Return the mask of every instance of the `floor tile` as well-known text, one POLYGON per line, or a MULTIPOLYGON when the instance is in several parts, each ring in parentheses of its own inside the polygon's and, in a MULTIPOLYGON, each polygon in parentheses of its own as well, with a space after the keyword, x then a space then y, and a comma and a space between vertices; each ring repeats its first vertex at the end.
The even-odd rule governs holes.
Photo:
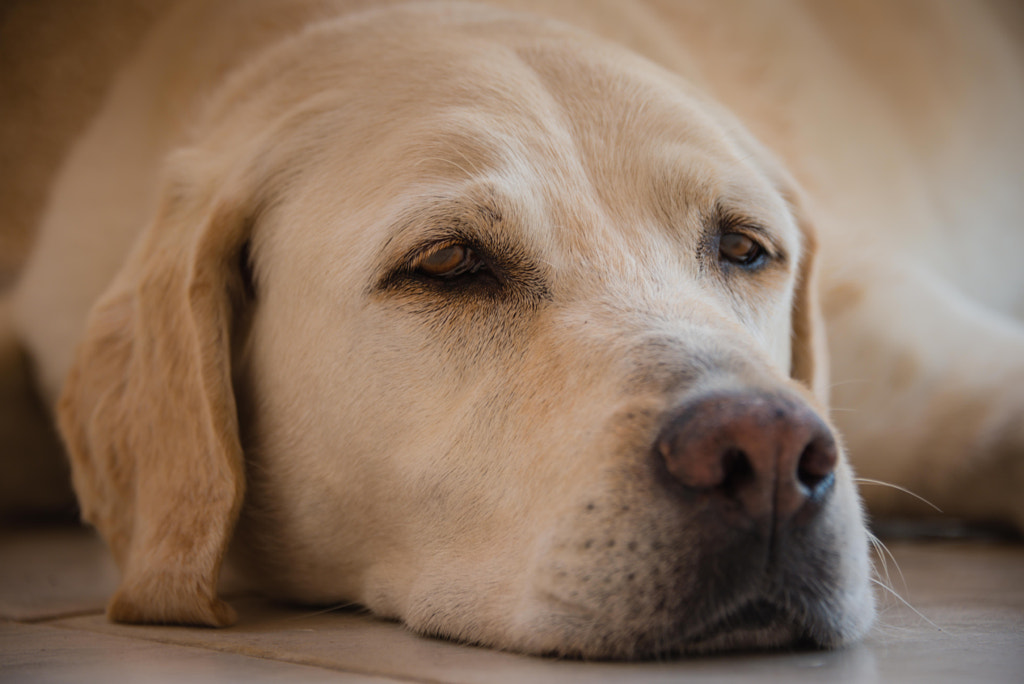
POLYGON ((122 637, 43 626, 0 622, 0 683, 67 684, 167 684, 181 682, 192 684, 255 684, 285 682, 292 684, 386 684, 396 681, 281 662, 275 662, 244 655, 128 639, 122 637))
POLYGON ((863 644, 834 652, 729 656, 656 663, 580 663, 519 656, 417 637, 398 625, 351 612, 321 613, 280 608, 255 598, 236 602, 241 617, 238 626, 225 630, 203 630, 168 627, 132 627, 113 625, 94 615, 61 620, 65 626, 173 643, 186 644, 377 675, 446 682, 496 684, 528 681, 532 684, 582 682, 812 682, 965 682, 1019 683, 1024 672, 1024 547, 947 544, 894 544, 892 550, 904 575, 901 581, 895 568, 890 568, 895 588, 916 607, 917 613, 892 596, 883 599, 880 624, 863 644))
POLYGON ((84 528, 59 526, 16 529, 0 529, 0 607, 0 617, 16 620, 36 620, 65 615, 102 611, 117 582, 117 569, 103 544, 93 532, 84 528))
POLYGON ((739 656, 656 663, 587 663, 522 656, 418 637, 397 624, 351 613, 312 614, 278 608, 255 599, 235 603, 241 617, 237 627, 222 630, 112 625, 98 616, 80 617, 59 621, 67 628, 219 650, 233 653, 242 652, 271 660, 281 660, 366 674, 424 681, 491 684, 551 684, 623 682, 652 683, 659 682, 721 682, 750 677, 762 681, 813 682, 824 676, 835 682, 856 682, 871 663, 870 652, 860 647, 838 652, 756 656, 739 656))
MULTIPOLYGON (((36 621, 63 616, 102 612, 117 585, 118 571, 105 545, 94 530, 86 527, 59 525, 16 528, 0 526, 0 618, 21 621, 36 621)), ((245 584, 238 576, 226 570, 220 584, 221 594, 237 595, 246 593, 245 584)))
MULTIPOLYGON (((7 627, 0 635, 0 680, 9 672, 38 673, 37 681, 66 681, 65 654, 88 664, 95 682, 108 673, 106 658, 118 659, 123 651, 144 678, 156 681, 164 647, 206 654, 196 662, 196 677, 215 679, 221 656, 245 657, 272 670, 279 666, 306 667, 312 674, 341 672, 406 681, 495 684, 517 683, 696 682, 748 681, 753 682, 1003 682, 1020 684, 1024 670, 1024 545, 970 542, 896 542, 890 545, 898 565, 889 560, 888 583, 901 599, 880 590, 882 605, 878 626, 863 644, 835 652, 729 656, 648 663, 583 663, 520 656, 418 637, 397 624, 350 611, 324 613, 306 609, 285 608, 251 596, 231 599, 241 616, 237 626, 225 630, 114 625, 106 621, 101 611, 117 576, 100 541, 80 529, 0 533, 0 616, 46 624, 36 637, 7 627), (25 656, 24 643, 36 643, 36 656, 25 656), (80 654, 73 635, 86 640, 80 654)), ((43 624, 20 625, 17 629, 41 628, 43 624)))

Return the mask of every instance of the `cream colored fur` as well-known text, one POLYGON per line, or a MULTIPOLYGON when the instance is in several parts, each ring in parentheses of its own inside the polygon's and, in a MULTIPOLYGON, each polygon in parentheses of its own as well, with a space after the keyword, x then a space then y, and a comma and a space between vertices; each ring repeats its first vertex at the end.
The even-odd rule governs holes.
MULTIPOLYGON (((848 14, 794 3, 501 3, 511 10, 442 3, 381 10, 383 3, 259 2, 187 5, 167 18, 127 68, 60 174, 36 251, 16 294, 17 323, 58 411, 84 516, 104 534, 124 574, 109 611, 113 619, 226 625, 234 618, 214 589, 227 548, 272 593, 313 603, 355 601, 419 630, 505 648, 603 657, 791 642, 798 634, 783 624, 751 635, 657 644, 688 604, 666 604, 655 588, 671 572, 674 599, 688 595, 699 532, 685 530, 645 467, 658 420, 686 389, 746 387, 791 393, 826 415, 830 390, 859 472, 908 486, 956 513, 1023 524, 1024 333, 1011 314, 1022 311, 1021 203, 1014 192, 1024 156, 1022 72, 1012 44, 980 7, 926 2, 897 12, 861 3, 848 14), (513 255, 522 269, 500 298, 445 297, 401 276, 403 267, 455 226, 513 255), (709 275, 700 257, 705 218, 721 208, 764 227, 786 259, 757 274, 709 275), (895 67, 858 50, 873 26, 889 37, 895 67), (990 75, 1003 100, 988 108, 968 66, 990 75), (910 45, 886 32, 930 22, 910 45), (900 68, 917 90, 912 98, 889 81, 900 68), (927 43, 948 36, 962 61, 927 43), (941 73, 913 62, 942 53, 941 73), (819 298, 828 316, 832 381, 819 298)), ((838 559, 827 575, 828 602, 804 624, 826 646, 859 638, 873 619, 866 537, 852 473, 843 458, 817 553, 838 559)), ((900 509, 904 502, 878 495, 879 511, 900 509)))

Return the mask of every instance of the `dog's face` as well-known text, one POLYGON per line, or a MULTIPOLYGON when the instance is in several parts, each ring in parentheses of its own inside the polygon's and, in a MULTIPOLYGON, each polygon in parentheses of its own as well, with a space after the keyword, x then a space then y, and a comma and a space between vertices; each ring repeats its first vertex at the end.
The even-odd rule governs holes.
MULTIPOLYGON (((198 339, 197 386, 213 415, 199 451, 227 449, 229 463, 206 479, 225 482, 217 513, 193 512, 182 534, 202 538, 216 568, 240 500, 238 444, 244 449, 246 492, 237 538, 238 554, 273 593, 317 603, 356 601, 423 632, 527 652, 609 657, 802 643, 832 646, 863 634, 873 614, 864 528, 850 473, 812 389, 824 385, 812 311, 811 235, 784 176, 734 122, 678 79, 633 56, 562 29, 508 17, 492 23, 473 13, 460 22, 409 9, 408 13, 339 23, 309 33, 239 80, 211 116, 209 142, 180 157, 181 175, 216 175, 241 188, 189 204, 184 181, 94 320, 108 333, 116 314, 144 328, 138 283, 185 279, 183 318, 203 324, 208 309, 219 332, 198 339), (166 277, 152 277, 153 257, 179 234, 193 235, 166 277), (235 295, 211 306, 204 299, 239 259, 245 264, 224 280, 235 295), (221 390, 208 397, 211 382, 233 385, 240 426, 221 390), (203 515, 218 520, 218 531, 196 530, 203 515)), ((123 619, 155 619, 145 603, 174 604, 167 587, 142 578, 140 527, 94 499, 93 469, 80 465, 112 450, 91 445, 76 453, 76 479, 86 511, 107 535, 127 574, 112 612, 123 619)), ((83 397, 96 395, 87 371, 76 370, 64 399, 65 428, 74 451, 83 397)), ((111 472, 122 473, 127 456, 115 456, 111 472)))

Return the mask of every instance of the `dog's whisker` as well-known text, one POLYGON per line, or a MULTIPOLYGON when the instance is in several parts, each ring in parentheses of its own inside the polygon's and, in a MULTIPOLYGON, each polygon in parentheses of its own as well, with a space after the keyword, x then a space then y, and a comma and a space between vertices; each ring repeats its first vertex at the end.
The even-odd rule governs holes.
MULTIPOLYGON (((882 545, 879 539, 868 531, 868 540, 871 546, 875 551, 881 565, 885 578, 885 582, 891 585, 891 579, 886 556, 882 549, 882 545)), ((878 574, 876 570, 876 575, 878 574)))
POLYGON ((891 560, 899 577, 901 585, 907 587, 905 577, 899 564, 891 550, 875 535, 869 531, 867 532, 869 541, 878 554, 885 576, 886 581, 891 587, 892 581, 889 570, 888 560, 891 560))
POLYGON ((875 627, 876 633, 889 637, 901 637, 910 634, 916 630, 910 627, 902 627, 897 625, 881 622, 879 622, 875 627))
POLYGON ((870 578, 870 582, 883 589, 908 609, 934 629, 942 633, 946 633, 946 631, 916 608, 906 599, 902 596, 894 589, 876 578, 870 578))
POLYGON ((908 495, 924 503, 940 513, 944 513, 941 508, 927 499, 904 487, 876 479, 860 477, 855 477, 853 481, 859 485, 864 484, 888 487, 899 491, 908 495))
POLYGON ((829 384, 829 388, 832 389, 848 385, 857 384, 867 384, 873 382, 868 379, 850 379, 829 384))
POLYGON ((305 611, 299 614, 286 617, 282 621, 292 621, 310 618, 342 610, 351 609, 357 605, 350 602, 345 602, 329 606, 319 610, 307 612, 305 611))

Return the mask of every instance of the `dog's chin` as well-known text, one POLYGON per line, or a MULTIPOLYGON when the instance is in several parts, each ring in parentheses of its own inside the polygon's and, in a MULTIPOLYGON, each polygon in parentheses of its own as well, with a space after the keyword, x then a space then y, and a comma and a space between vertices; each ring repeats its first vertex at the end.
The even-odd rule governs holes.
POLYGON ((776 626, 772 627, 740 627, 723 630, 684 644, 669 655, 680 655, 701 656, 732 652, 741 652, 786 649, 798 650, 820 648, 820 645, 805 637, 801 631, 789 626, 776 626))
POLYGON ((544 655, 595 660, 638 660, 661 659, 682 656, 702 656, 734 652, 747 652, 784 649, 807 650, 834 647, 843 641, 841 636, 828 630, 810 629, 788 611, 767 602, 755 601, 723 612, 713 618, 695 623, 689 620, 666 620, 661 624, 623 626, 618 629, 607 625, 598 628, 586 636, 577 633, 567 637, 562 645, 551 646, 541 651, 544 655))
POLYGON ((799 595, 752 596, 723 604, 703 615, 691 611, 684 602, 653 611, 644 617, 634 614, 630 619, 616 620, 614 614, 599 615, 594 611, 572 613, 568 604, 561 602, 552 614, 535 622, 531 637, 520 650, 560 657, 600 660, 641 660, 774 650, 811 650, 834 649, 861 638, 873 620, 873 599, 869 592, 862 605, 839 609, 834 599, 817 599, 799 595))
POLYGON ((612 616, 601 616, 580 606, 548 596, 533 605, 530 616, 508 616, 511 625, 500 619, 489 624, 477 622, 469 629, 459 629, 458 615, 431 612, 428 622, 406 621, 409 627, 425 636, 438 637, 466 644, 548 657, 605 661, 646 660, 772 650, 810 650, 834 648, 860 636, 859 630, 850 630, 806 611, 769 600, 757 598, 737 602, 705 617, 695 616, 678 608, 641 619, 618 621, 612 616))
POLYGON ((677 652, 690 655, 704 655, 729 651, 749 651, 786 648, 797 649, 823 648, 832 645, 831 640, 822 641, 814 638, 809 630, 784 608, 764 600, 754 600, 725 611, 693 631, 693 635, 683 640, 677 652))

